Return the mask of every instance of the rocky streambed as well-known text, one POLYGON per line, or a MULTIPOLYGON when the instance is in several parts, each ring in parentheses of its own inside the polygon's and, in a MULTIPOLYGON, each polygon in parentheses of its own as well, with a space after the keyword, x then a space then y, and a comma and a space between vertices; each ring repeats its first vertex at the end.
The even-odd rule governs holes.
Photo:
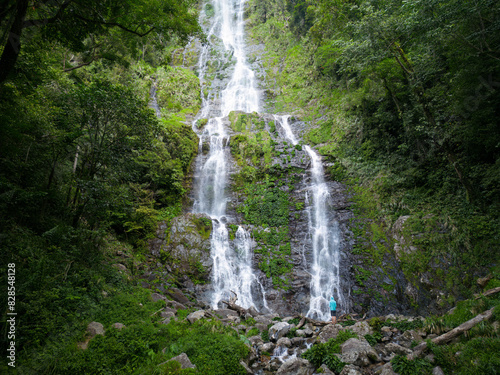
MULTIPOLYGON (((163 324, 169 324, 172 320, 185 319, 192 324, 199 324, 201 320, 215 320, 233 329, 249 348, 249 356, 240 362, 247 374, 261 374, 300 375, 325 374, 355 375, 368 374, 390 375, 397 374, 393 367, 394 358, 400 359, 413 354, 413 348, 426 339, 431 339, 437 335, 428 334, 423 328, 423 318, 398 315, 390 315, 356 320, 350 316, 342 317, 337 324, 313 320, 299 315, 289 316, 281 316, 277 313, 261 314, 251 307, 243 314, 230 309, 222 309, 214 310, 190 301, 179 289, 167 292, 168 298, 159 293, 152 293, 152 299, 165 301, 165 307, 156 313, 161 316, 163 324), (178 311, 188 309, 192 311, 187 317, 181 318, 178 311)), ((183 368, 195 367, 186 356, 181 356, 183 368)), ((425 360, 431 367, 434 360, 432 355, 426 355, 425 360)), ((434 374, 441 374, 442 370, 437 366, 432 369, 434 374)), ((93 322, 91 330, 97 323, 93 322)))

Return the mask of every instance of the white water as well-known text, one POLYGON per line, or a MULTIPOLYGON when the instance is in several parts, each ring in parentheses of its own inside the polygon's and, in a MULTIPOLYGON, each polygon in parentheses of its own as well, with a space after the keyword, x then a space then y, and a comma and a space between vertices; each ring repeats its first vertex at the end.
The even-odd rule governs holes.
POLYGON ((309 216, 309 229, 312 235, 313 255, 313 263, 310 269, 311 274, 310 293, 310 305, 307 316, 321 320, 330 320, 329 307, 329 301, 332 294, 337 302, 337 309, 344 305, 344 301, 340 286, 340 273, 339 260, 340 238, 338 226, 336 220, 330 223, 328 219, 328 202, 329 195, 328 188, 324 180, 324 175, 322 163, 319 157, 309 146, 305 146, 305 150, 309 154, 312 164, 311 170, 312 180, 311 188, 312 192, 312 201, 311 210, 309 216))
MULTIPOLYGON (((255 296, 259 307, 267 308, 264 290, 254 274, 251 266, 252 256, 250 235, 240 226, 237 231, 235 241, 236 249, 232 248, 226 223, 226 205, 228 198, 226 192, 229 152, 226 146, 229 140, 221 119, 234 110, 248 112, 259 111, 259 94, 256 88, 254 73, 247 65, 244 48, 244 25, 243 20, 244 0, 239 0, 236 4, 229 0, 215 0, 213 4, 215 9, 215 15, 211 20, 211 24, 206 33, 209 41, 213 37, 222 41, 225 51, 231 53, 236 62, 232 76, 227 86, 220 94, 219 102, 202 96, 202 108, 196 119, 208 117, 212 113, 216 113, 220 116, 211 118, 200 135, 200 145, 208 139, 210 146, 206 161, 200 167, 195 178, 195 183, 199 188, 193 211, 207 214, 212 218, 213 226, 211 241, 211 256, 213 260, 212 279, 213 293, 210 301, 213 308, 218 308, 220 300, 228 300, 233 290, 238 296, 238 304, 246 308, 256 305, 255 296)), ((198 65, 200 81, 204 85, 211 49, 216 47, 210 44, 203 47, 198 65)))
MULTIPOLYGON (((306 200, 308 204, 309 222, 309 231, 312 238, 313 256, 313 262, 310 268, 311 277, 310 288, 310 305, 306 316, 320 320, 330 320, 329 303, 331 295, 335 297, 338 309, 344 305, 344 300, 340 287, 340 273, 339 260, 340 238, 337 221, 329 222, 328 201, 329 195, 328 188, 324 180, 324 172, 320 157, 308 146, 304 147, 311 160, 311 172, 312 182, 310 188, 313 202, 309 202, 309 196, 306 192, 306 200)), ((298 143, 288 123, 289 116, 273 116, 282 129, 281 133, 294 145, 298 143)))

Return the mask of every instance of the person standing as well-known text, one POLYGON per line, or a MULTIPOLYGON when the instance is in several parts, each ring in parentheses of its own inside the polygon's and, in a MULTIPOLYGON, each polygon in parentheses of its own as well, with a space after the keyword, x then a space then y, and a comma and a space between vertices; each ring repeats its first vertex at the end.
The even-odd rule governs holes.
POLYGON ((329 303, 331 313, 332 323, 335 324, 336 324, 336 308, 337 304, 333 296, 332 296, 329 303))

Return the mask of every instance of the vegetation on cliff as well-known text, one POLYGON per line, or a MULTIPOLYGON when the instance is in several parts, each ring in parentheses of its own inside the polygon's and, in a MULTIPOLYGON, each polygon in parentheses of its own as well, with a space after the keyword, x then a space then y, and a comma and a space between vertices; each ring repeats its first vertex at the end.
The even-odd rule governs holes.
MULTIPOLYGON (((474 293, 475 280, 498 262, 500 239, 499 122, 499 25, 496 21, 500 12, 499 3, 487 0, 472 3, 452 0, 423 2, 379 1, 267 1, 250 1, 249 11, 252 38, 266 46, 263 58, 270 109, 295 113, 316 125, 304 134, 307 141, 314 144, 332 165, 329 170, 332 177, 346 182, 352 187, 357 218, 352 226, 357 233, 358 252, 368 254, 362 272, 368 272, 373 265, 372 256, 393 247, 391 229, 399 217, 411 216, 402 229, 408 245, 416 251, 407 251, 399 257, 406 277, 418 289, 425 289, 420 281, 423 274, 444 292, 440 307, 451 306, 454 300, 474 293)), ((382 279, 373 278, 374 283, 381 283, 382 279)))

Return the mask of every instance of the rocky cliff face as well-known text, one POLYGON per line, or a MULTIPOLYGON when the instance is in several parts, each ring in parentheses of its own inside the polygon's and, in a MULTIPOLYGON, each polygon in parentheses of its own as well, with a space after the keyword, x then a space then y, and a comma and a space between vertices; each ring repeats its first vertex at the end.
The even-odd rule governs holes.
MULTIPOLYGON (((229 176, 227 213, 226 217, 232 249, 236 251, 235 234, 239 225, 252 235, 253 268, 260 283, 264 286, 268 305, 271 311, 279 311, 284 314, 299 313, 305 314, 308 310, 310 295, 312 252, 311 231, 309 227, 306 197, 311 184, 310 161, 301 141, 295 147, 287 139, 275 116, 266 114, 232 112, 222 121, 229 134, 228 143, 229 176)), ((326 182, 330 196, 328 202, 331 222, 337 222, 340 232, 340 268, 341 288, 346 297, 342 311, 374 316, 390 313, 425 313, 447 309, 446 297, 436 286, 431 274, 412 275, 410 271, 402 269, 400 262, 403 257, 419 251, 412 243, 412 236, 404 231, 405 217, 400 218, 389 228, 354 214, 351 208, 353 192, 344 185, 334 180, 336 166, 334 161, 324 160, 326 182)), ((166 268, 179 283, 195 293, 196 298, 207 302, 211 293, 210 278, 211 269, 209 218, 186 214, 160 226, 157 239, 152 240, 151 253, 164 264, 166 268), (205 220, 206 228, 200 232, 199 220, 205 220)), ((208 68, 203 72, 205 84, 203 96, 217 104, 219 92, 226 87, 234 65, 234 57, 224 51, 221 41, 212 35, 212 48, 207 61, 208 68)), ((183 50, 175 50, 172 61, 201 74, 196 64, 201 45, 195 41, 183 50)), ((249 61, 257 77, 265 78, 260 57, 265 47, 258 44, 248 46, 249 61)), ((310 125, 292 116, 288 121, 298 140, 310 125)), ((203 165, 208 155, 209 143, 201 143, 196 165, 203 165)), ((194 127, 201 132, 208 119, 200 118, 194 127)), ((271 83, 261 79, 260 88, 265 95, 271 83)), ((199 187, 194 185, 190 191, 191 206, 199 187)), ((218 115, 208 112, 207 117, 218 115)), ((185 211, 192 209, 188 203, 185 211)))

